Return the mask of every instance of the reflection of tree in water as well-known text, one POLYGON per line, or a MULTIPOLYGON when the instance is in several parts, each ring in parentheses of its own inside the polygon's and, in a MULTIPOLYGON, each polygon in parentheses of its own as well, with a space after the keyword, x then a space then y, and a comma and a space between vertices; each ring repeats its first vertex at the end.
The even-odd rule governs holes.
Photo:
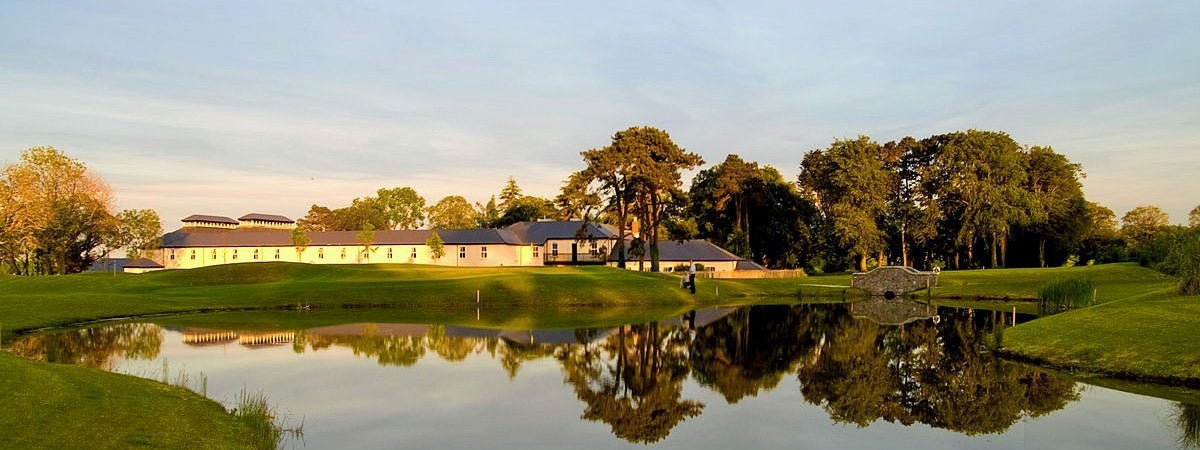
POLYGON ((306 332, 298 332, 293 344, 293 349, 299 352, 304 352, 304 344, 314 351, 324 349, 334 345, 350 348, 355 356, 377 358, 377 364, 407 367, 416 364, 426 352, 425 336, 381 335, 376 324, 367 324, 361 334, 347 335, 316 335, 306 332))
POLYGON ((1174 420, 1180 431, 1180 436, 1177 440, 1179 448, 1200 448, 1200 405, 1184 403, 1180 402, 1175 404, 1174 420))
POLYGON ((676 425, 686 419, 699 415, 704 405, 696 401, 682 399, 682 385, 688 374, 687 361, 687 334, 679 329, 664 330, 656 323, 642 325, 624 326, 599 345, 581 345, 559 355, 565 372, 566 382, 572 386, 580 400, 587 405, 581 418, 608 423, 616 436, 635 443, 653 443, 665 438, 676 425))
POLYGON ((114 357, 121 357, 129 359, 152 359, 158 356, 164 337, 162 327, 150 324, 116 324, 59 333, 26 337, 13 343, 11 351, 16 354, 27 358, 49 362, 80 365, 111 370, 115 363, 114 357))
POLYGON ((957 311, 936 325, 928 321, 913 322, 902 327, 886 328, 844 314, 824 335, 825 343, 814 351, 812 363, 799 368, 801 391, 807 401, 823 407, 835 420, 864 426, 879 419, 906 424, 920 422, 970 435, 1003 432, 1023 416, 1035 417, 1061 408, 1080 396, 1074 382, 1011 364, 1005 364, 976 350, 985 332, 973 323, 970 315, 957 311))
POLYGON ((740 309, 720 320, 697 330, 688 352, 690 366, 697 383, 721 393, 730 405, 747 396, 754 396, 763 389, 770 390, 775 388, 785 375, 793 371, 800 358, 814 343, 807 333, 810 309, 775 305, 740 309))

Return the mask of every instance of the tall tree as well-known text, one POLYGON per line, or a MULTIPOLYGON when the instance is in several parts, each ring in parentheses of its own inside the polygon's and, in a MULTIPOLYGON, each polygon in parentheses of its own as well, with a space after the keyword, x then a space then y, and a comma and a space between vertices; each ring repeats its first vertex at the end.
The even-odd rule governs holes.
POLYGON ((853 140, 845 139, 835 140, 828 149, 811 151, 803 158, 799 183, 816 196, 818 205, 829 224, 833 236, 841 246, 859 256, 859 270, 866 270, 868 257, 883 250, 883 236, 878 224, 885 208, 890 176, 880 159, 880 146, 865 135, 853 140))
POLYGON ((442 198, 439 202, 428 209, 429 227, 437 229, 467 229, 474 228, 476 224, 475 211, 463 196, 452 195, 442 198))
POLYGON ((1188 226, 1194 228, 1200 227, 1200 205, 1198 205, 1189 212, 1188 219, 1188 226))
POLYGON ((377 191, 378 201, 386 222, 387 229, 399 229, 403 230, 420 228, 425 221, 425 199, 410 187, 398 187, 389 189, 382 188, 377 191))
POLYGON ((1131 247, 1147 243, 1163 230, 1169 226, 1169 217, 1166 212, 1154 205, 1142 205, 1134 208, 1126 213, 1121 220, 1122 226, 1120 231, 1131 247))
POLYGON ((651 127, 632 127, 614 135, 610 146, 615 152, 626 156, 625 177, 630 183, 634 210, 641 220, 651 261, 650 271, 659 272, 659 231, 665 220, 681 213, 686 203, 686 195, 681 189, 681 171, 693 169, 704 163, 699 155, 688 152, 674 143, 667 132, 651 127))
POLYGON ((714 189, 715 205, 718 209, 731 209, 735 218, 733 235, 737 243, 735 247, 740 252, 734 252, 746 257, 751 257, 750 250, 750 227, 748 221, 748 191, 753 188, 752 184, 759 177, 759 171, 757 163, 748 163, 741 159, 738 155, 730 154, 723 163, 718 165, 719 169, 715 168, 716 172, 716 185, 714 189))
POLYGON ((923 243, 932 238, 935 231, 932 225, 934 221, 929 215, 935 211, 927 208, 930 196, 920 189, 920 173, 932 163, 932 153, 919 141, 909 136, 897 141, 890 141, 882 146, 880 159, 889 173, 887 207, 883 222, 900 257, 901 265, 910 266, 910 243, 923 243))
MULTIPOLYGON (((618 232, 619 239, 624 239, 632 199, 629 175, 629 168, 633 163, 628 155, 620 153, 613 145, 598 149, 592 149, 580 152, 587 166, 579 173, 579 183, 568 182, 564 189, 569 188, 579 189, 572 195, 583 198, 594 194, 601 198, 615 220, 618 232)), ((618 245, 618 268, 626 268, 626 245, 618 245)))
POLYGON ((523 197, 522 190, 517 184, 514 178, 510 176, 507 180, 505 186, 501 189, 499 207, 502 211, 506 211, 513 203, 523 197))
POLYGON ((936 206, 942 213, 942 218, 953 222, 945 225, 954 233, 954 242, 966 251, 968 264, 973 264, 975 244, 983 242, 990 251, 992 267, 1001 267, 1007 245, 1007 239, 1013 225, 1027 223, 1030 198, 1026 190, 1027 174, 1021 148, 1007 133, 973 130, 930 137, 924 145, 931 146, 936 156, 922 178, 925 188, 934 193, 936 206))
POLYGON ((309 231, 332 231, 340 229, 338 225, 334 225, 333 220, 332 212, 329 207, 313 204, 310 208, 306 215, 297 220, 297 228, 309 231))
POLYGON ((112 194, 108 186, 97 176, 89 172, 83 163, 67 156, 52 147, 33 147, 22 153, 20 162, 6 167, 0 181, 0 256, 15 272, 23 274, 58 274, 81 271, 99 256, 103 245, 112 241, 112 234, 117 232, 116 222, 110 208, 112 194))
MULTIPOLYGON (((694 177, 689 193, 691 217, 684 223, 693 226, 695 235, 723 245, 728 250, 773 268, 796 267, 803 263, 810 234, 808 225, 815 214, 810 203, 799 192, 794 184, 785 180, 778 170, 769 166, 759 167, 757 163, 735 162, 753 168, 748 177, 742 177, 736 200, 718 195, 717 191, 727 164, 734 154, 724 162, 701 171, 694 177), (743 231, 739 232, 738 216, 740 210, 743 231)), ((682 232, 672 229, 673 237, 682 232)), ((731 177, 724 176, 727 184, 731 177)), ((726 188, 725 193, 734 190, 726 188)))
POLYGON ((542 218, 553 217, 557 216, 558 214, 553 202, 547 199, 533 196, 523 196, 510 202, 502 215, 493 225, 495 227, 504 227, 518 222, 529 221, 534 221, 542 218))
POLYGON ((554 200, 561 220, 572 220, 577 219, 588 220, 591 215, 597 213, 601 204, 600 194, 590 188, 589 183, 582 172, 573 172, 564 183, 559 193, 554 200))
POLYGON ((1035 146, 1028 150, 1028 179, 1026 187, 1031 196, 1029 215, 1031 231, 1038 237, 1038 261, 1040 267, 1046 267, 1046 240, 1053 239, 1058 246, 1067 248, 1072 253, 1082 239, 1086 223, 1085 205, 1079 179, 1084 176, 1080 165, 1069 161, 1065 156, 1054 152, 1052 148, 1035 146))
POLYGON ((137 259, 160 247, 163 232, 159 215, 153 209, 143 209, 139 210, 124 210, 116 216, 118 229, 116 234, 120 244, 113 247, 125 248, 127 257, 137 259))
POLYGON ((1080 260, 1106 263, 1117 262, 1126 259, 1126 245, 1119 232, 1115 213, 1109 208, 1094 202, 1086 202, 1085 213, 1088 219, 1088 226, 1083 234, 1083 238, 1080 248, 1080 260))
POLYGON ((495 196, 491 196, 488 202, 484 204, 476 202, 475 207, 475 226, 478 228, 492 228, 496 227, 504 211, 497 205, 495 196))

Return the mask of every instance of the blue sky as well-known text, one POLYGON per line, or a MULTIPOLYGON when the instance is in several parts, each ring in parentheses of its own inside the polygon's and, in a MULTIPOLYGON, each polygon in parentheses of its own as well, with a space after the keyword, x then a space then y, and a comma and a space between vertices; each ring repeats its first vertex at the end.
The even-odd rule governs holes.
POLYGON ((113 186, 119 208, 154 208, 171 230, 189 213, 238 216, 249 211, 301 216, 313 202, 337 208, 380 187, 413 186, 432 204, 447 194, 484 202, 512 175, 528 194, 552 197, 568 174, 582 167, 579 151, 606 145, 612 133, 636 124, 667 129, 677 143, 715 164, 731 153, 772 166, 794 179, 804 152, 861 133, 883 142, 971 128, 1006 131, 1024 145, 1049 145, 1085 167, 1085 195, 1121 214, 1138 204, 1158 204, 1179 224, 1200 200, 1200 3, 1194 0, 1149 2, 661 2, 252 2, 0 2, 0 162, 11 163, 28 147, 49 144, 84 162, 113 186))

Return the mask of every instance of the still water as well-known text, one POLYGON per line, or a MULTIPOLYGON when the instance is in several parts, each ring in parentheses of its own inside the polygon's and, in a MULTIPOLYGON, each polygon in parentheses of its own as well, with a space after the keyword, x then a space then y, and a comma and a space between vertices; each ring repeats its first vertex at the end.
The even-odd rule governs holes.
MULTIPOLYGON (((31 358, 86 365, 185 385, 230 406, 241 391, 266 393, 289 425, 303 424, 303 440, 287 444, 297 448, 467 448, 490 449, 634 448, 725 449, 783 448, 842 449, 906 448, 1193 449, 1200 440, 1200 409, 1195 392, 1148 387, 1174 400, 1134 394, 1085 384, 1031 367, 998 360, 977 350, 994 328, 1013 318, 990 312, 881 301, 846 305, 782 305, 702 310, 649 322, 582 329, 505 330, 437 324, 325 323, 302 327, 213 326, 203 316, 157 323, 123 323, 28 337, 13 344, 12 351, 31 358)), ((281 312, 280 323, 312 323, 290 317, 281 312)))

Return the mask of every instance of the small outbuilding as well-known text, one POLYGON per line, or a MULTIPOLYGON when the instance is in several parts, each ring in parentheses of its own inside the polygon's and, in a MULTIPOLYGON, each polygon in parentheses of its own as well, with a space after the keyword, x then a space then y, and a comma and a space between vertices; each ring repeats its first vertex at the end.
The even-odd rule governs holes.
POLYGON ((145 258, 140 258, 128 263, 124 265, 122 269, 124 273, 141 273, 164 270, 164 266, 155 261, 145 258))

